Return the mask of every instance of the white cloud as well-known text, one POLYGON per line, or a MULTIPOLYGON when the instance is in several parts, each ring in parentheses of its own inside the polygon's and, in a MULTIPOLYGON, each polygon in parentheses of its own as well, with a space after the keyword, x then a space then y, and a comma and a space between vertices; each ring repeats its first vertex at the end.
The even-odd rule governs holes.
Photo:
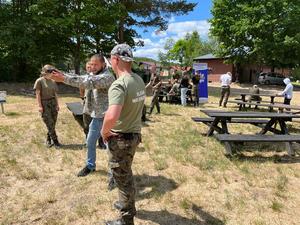
POLYGON ((164 46, 167 39, 172 38, 176 41, 184 37, 188 33, 190 33, 194 31, 198 32, 201 38, 206 39, 208 36, 210 25, 207 20, 193 21, 177 22, 170 22, 176 20, 171 18, 167 31, 155 32, 151 33, 151 38, 142 39, 144 42, 144 47, 140 47, 135 50, 134 55, 138 57, 148 57, 158 59, 158 55, 159 51, 164 52, 164 46))

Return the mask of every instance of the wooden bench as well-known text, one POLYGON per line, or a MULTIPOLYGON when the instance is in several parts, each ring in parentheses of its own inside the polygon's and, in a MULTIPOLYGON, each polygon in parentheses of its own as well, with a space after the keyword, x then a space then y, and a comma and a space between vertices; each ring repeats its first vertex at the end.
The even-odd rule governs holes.
POLYGON ((4 115, 4 105, 2 104, 6 103, 6 95, 7 97, 6 91, 0 91, 0 98, 1 110, 4 115))
POLYGON ((226 155, 232 155, 232 148, 231 143, 236 142, 285 142, 287 150, 289 156, 294 156, 295 154, 294 150, 292 148, 291 143, 294 142, 300 142, 300 135, 287 135, 289 134, 281 135, 243 135, 223 134, 217 134, 216 137, 219 141, 224 142, 225 145, 226 155))

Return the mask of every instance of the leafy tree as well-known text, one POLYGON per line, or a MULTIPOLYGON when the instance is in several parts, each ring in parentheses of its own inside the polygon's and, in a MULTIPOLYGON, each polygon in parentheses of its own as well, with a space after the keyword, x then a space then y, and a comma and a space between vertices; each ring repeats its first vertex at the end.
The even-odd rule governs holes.
POLYGON ((162 55, 166 58, 160 58, 160 60, 163 59, 166 61, 179 61, 181 65, 186 66, 191 66, 193 63, 193 59, 198 56, 213 52, 215 47, 214 48, 215 42, 211 40, 206 41, 202 40, 201 39, 197 31, 195 31, 190 34, 191 33, 187 33, 185 37, 183 39, 179 39, 176 43, 171 43, 171 44, 167 42, 165 49, 168 50, 166 54, 162 55))
POLYGON ((161 30, 166 30, 167 28, 168 19, 172 14, 179 15, 187 14, 189 12, 193 10, 196 5, 195 3, 189 3, 185 0, 176 1, 172 0, 140 0, 134 1, 122 0, 117 1, 106 1, 110 4, 114 4, 119 10, 119 14, 115 19, 118 25, 118 31, 117 42, 126 42, 133 45, 133 37, 139 37, 133 27, 157 27, 161 30))
POLYGON ((211 33, 217 40, 220 43, 219 56, 230 56, 230 60, 235 63, 240 64, 252 62, 259 64, 263 64, 275 67, 293 67, 299 65, 300 53, 300 5, 298 0, 254 0, 250 1, 238 0, 214 0, 212 13, 214 17, 211 21, 211 33))
POLYGON ((0 65, 1 79, 18 81, 25 80, 33 80, 42 64, 49 63, 56 65, 68 64, 69 68, 75 68, 75 72, 79 74, 81 62, 91 53, 100 52, 108 53, 117 42, 126 42, 132 46, 143 43, 135 43, 133 39, 139 36, 134 29, 137 27, 148 27, 153 26, 165 30, 167 22, 166 18, 172 14, 182 15, 190 11, 194 8, 195 4, 186 2, 185 0, 175 1, 165 1, 157 0, 153 1, 145 0, 134 1, 120 0, 116 1, 98 0, 18 0, 6 1, 2 0, 0 3, 0 65))
POLYGON ((175 42, 174 39, 170 38, 168 40, 167 38, 165 45, 164 44, 164 49, 166 53, 163 52, 159 52, 158 56, 160 63, 164 66, 169 66, 171 63, 171 61, 173 57, 171 55, 170 51, 174 46, 175 42))

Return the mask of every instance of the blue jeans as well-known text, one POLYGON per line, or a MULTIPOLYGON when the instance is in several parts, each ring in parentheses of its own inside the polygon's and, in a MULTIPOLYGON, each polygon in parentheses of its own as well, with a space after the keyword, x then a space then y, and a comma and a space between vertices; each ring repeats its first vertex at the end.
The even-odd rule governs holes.
POLYGON ((181 104, 182 106, 186 106, 187 104, 186 98, 187 100, 187 94, 188 88, 181 88, 181 104))
POLYGON ((91 169, 95 169, 96 165, 96 148, 97 142, 100 137, 100 132, 102 128, 103 122, 103 118, 92 118, 92 120, 89 126, 89 130, 87 138, 87 159, 86 163, 88 168, 91 169))

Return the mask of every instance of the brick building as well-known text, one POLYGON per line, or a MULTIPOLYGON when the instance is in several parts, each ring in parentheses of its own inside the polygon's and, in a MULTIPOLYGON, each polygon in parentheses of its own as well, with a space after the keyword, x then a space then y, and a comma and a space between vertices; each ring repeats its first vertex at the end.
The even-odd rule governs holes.
MULTIPOLYGON (((227 72, 231 72, 233 75, 233 81, 237 80, 236 79, 236 68, 233 64, 229 63, 225 63, 224 61, 226 58, 217 57, 212 54, 208 54, 206 55, 200 56, 196 58, 194 58, 194 62, 201 63, 207 63, 208 65, 209 72, 208 73, 208 81, 211 82, 219 82, 220 76, 223 74, 227 72)), ((271 72, 271 67, 258 65, 242 65, 239 72, 239 82, 246 83, 257 83, 258 75, 261 72, 271 72)), ((291 70, 292 69, 275 68, 274 72, 276 72, 282 74, 286 76, 290 76, 291 70)))

